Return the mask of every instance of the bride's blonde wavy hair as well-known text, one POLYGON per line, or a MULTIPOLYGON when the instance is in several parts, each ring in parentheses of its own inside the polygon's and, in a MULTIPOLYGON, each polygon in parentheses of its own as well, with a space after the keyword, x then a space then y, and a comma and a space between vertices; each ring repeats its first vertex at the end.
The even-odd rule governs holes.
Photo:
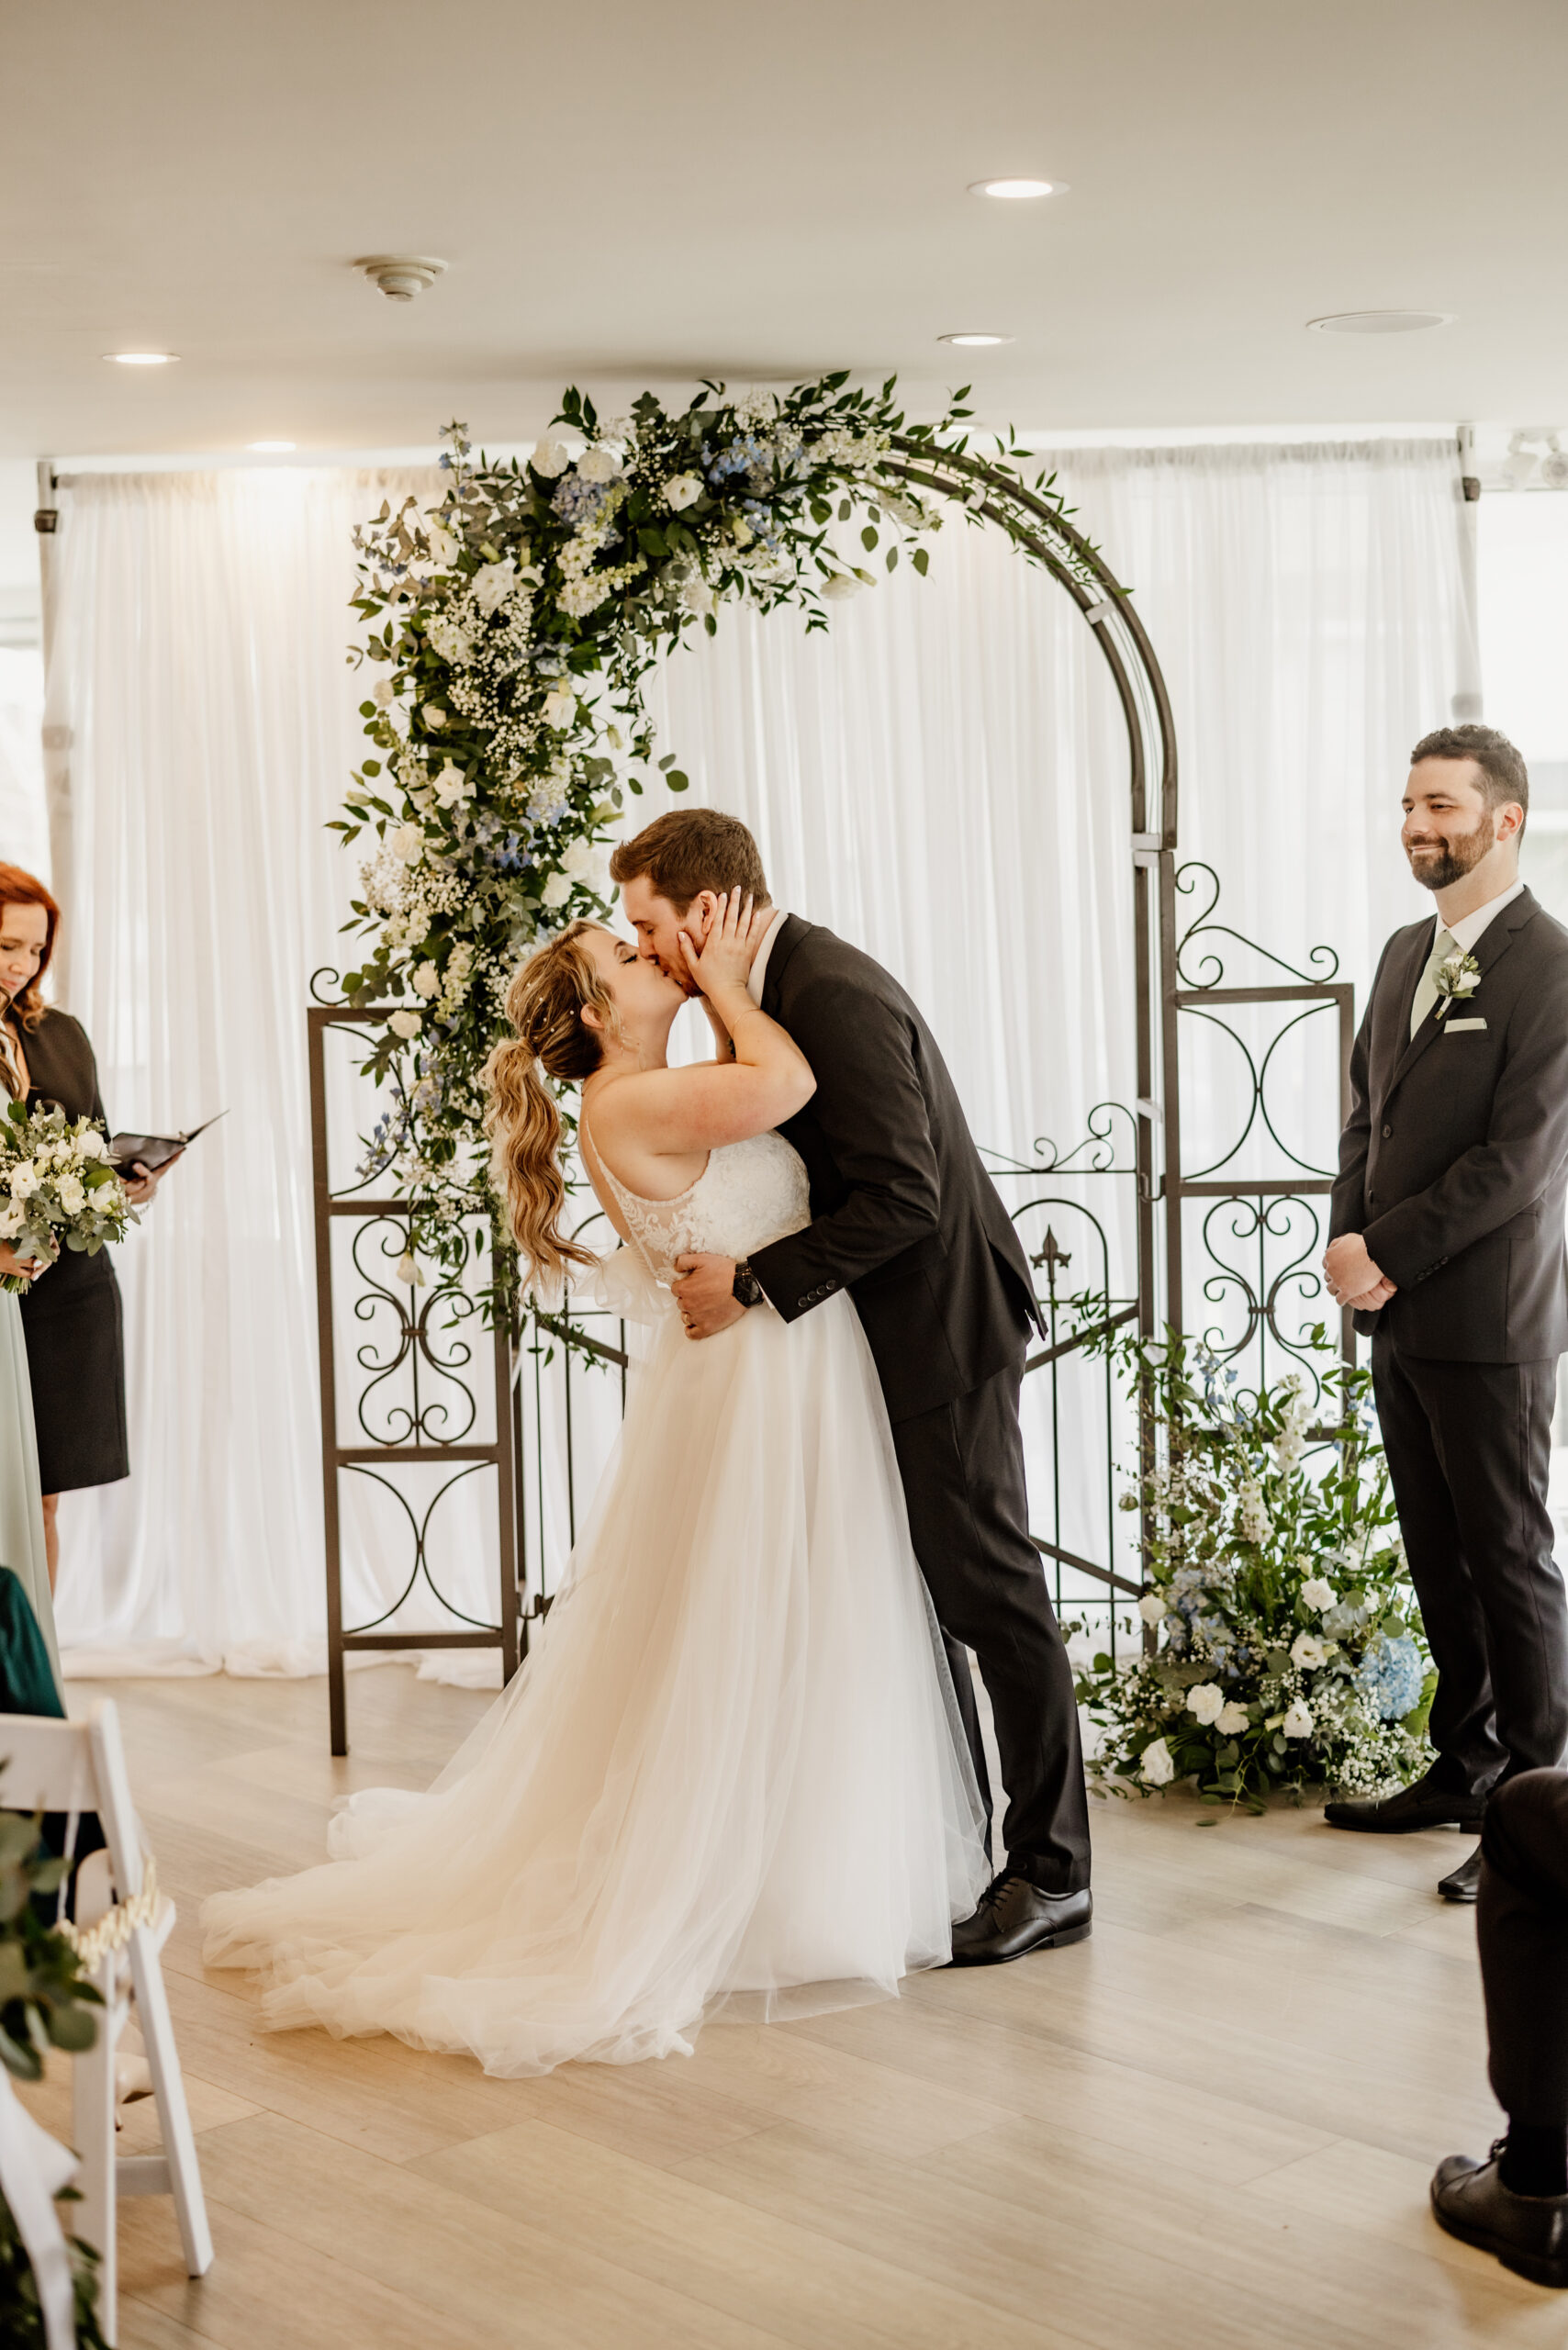
POLYGON ((619 1039, 624 1035, 617 1008, 588 952, 587 935, 604 925, 579 918, 521 966, 509 987, 504 1009, 517 1035, 494 1048, 482 1073, 488 1101, 483 1126, 491 1142, 490 1173, 494 1188, 506 1203, 510 1226, 527 1270, 548 1284, 558 1281, 570 1265, 591 1266, 599 1259, 562 1228, 567 1189, 560 1160, 562 1119, 546 1078, 580 1085, 602 1062, 600 1038, 580 1018, 585 1006, 599 1012, 606 1032, 619 1039))

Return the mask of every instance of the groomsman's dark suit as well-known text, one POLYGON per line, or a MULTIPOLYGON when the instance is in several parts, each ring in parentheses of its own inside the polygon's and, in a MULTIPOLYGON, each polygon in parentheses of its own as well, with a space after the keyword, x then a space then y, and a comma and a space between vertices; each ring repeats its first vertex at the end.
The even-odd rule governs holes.
POLYGON ((1018 1402, 1027 1336, 1039 1318, 1025 1254, 969 1134, 952 1080, 923 1016, 899 984, 869 957, 823 928, 788 914, 772 942, 760 1000, 804 1052, 818 1082, 811 1103, 781 1127, 810 1173, 813 1222, 753 1255, 750 1265, 775 1310, 790 1322, 841 1288, 849 1291, 865 1328, 888 1404, 916 1552, 944 1634, 982 1790, 987 1782, 964 1646, 977 1652, 991 1701, 1008 1804, 1004 1830, 1010 1863, 1047 1895, 1072 1894, 1089 1884, 1090 1839, 1073 1680, 1028 1526, 1018 1402))
POLYGON ((1525 890, 1489 922, 1473 949, 1481 984, 1440 1021, 1430 1011, 1411 1037, 1412 1001, 1435 940, 1431 915, 1394 934, 1385 948, 1351 1060, 1352 1103, 1332 1199, 1331 1237, 1361 1232, 1372 1260, 1398 1288, 1381 1311, 1357 1315, 1357 1327, 1372 1336, 1376 1401, 1409 1563, 1439 1680, 1429 1729, 1438 1757, 1429 1779, 1448 1796, 1479 1801, 1502 1778, 1560 1762, 1568 1740, 1568 1616, 1546 1503, 1556 1359, 1568 1344, 1568 1273, 1564 1246, 1564 1192, 1568 1178, 1568 933, 1525 890))

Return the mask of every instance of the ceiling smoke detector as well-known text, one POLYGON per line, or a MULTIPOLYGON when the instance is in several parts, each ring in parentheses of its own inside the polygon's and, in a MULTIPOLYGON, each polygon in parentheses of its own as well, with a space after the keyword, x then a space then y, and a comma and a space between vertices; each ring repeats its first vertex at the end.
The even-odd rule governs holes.
POLYGON ((431 285, 449 265, 442 259, 425 256, 382 256, 360 258, 352 265, 375 284, 387 299, 402 302, 409 301, 431 285))

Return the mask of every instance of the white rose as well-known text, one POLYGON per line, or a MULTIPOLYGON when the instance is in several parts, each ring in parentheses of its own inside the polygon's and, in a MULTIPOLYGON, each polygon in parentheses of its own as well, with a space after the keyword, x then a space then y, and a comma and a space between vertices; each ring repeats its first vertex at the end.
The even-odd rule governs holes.
POLYGON ((1333 1586, 1326 1578, 1313 1577, 1303 1583, 1300 1595, 1307 1606, 1321 1614, 1336 1604, 1337 1595, 1333 1586))
POLYGON ((433 730, 443 728, 447 722, 447 713, 440 707, 432 703, 427 703, 422 710, 422 716, 426 724, 433 730))
POLYGON ((1249 1717, 1246 1707, 1231 1700, 1226 1703, 1218 1716, 1215 1725, 1221 1734, 1228 1738, 1238 1736, 1249 1728, 1249 1717))
POLYGON ((1304 1630, 1297 1634, 1291 1646, 1290 1654, 1292 1662, 1299 1670, 1316 1670, 1327 1661, 1328 1652, 1324 1643, 1317 1636, 1304 1630))
POLYGON ((75 1216, 83 1211, 86 1203, 85 1192, 79 1179, 74 1174, 64 1174, 60 1178, 56 1189, 60 1204, 68 1216, 75 1216))
POLYGON ((425 835, 421 826, 413 822, 405 822, 391 834, 387 845, 391 855, 405 865, 411 865, 419 861, 424 853, 425 835))
POLYGON ((442 807, 451 808, 465 796, 469 788, 469 779, 466 774, 448 759, 434 780, 433 789, 442 807))
POLYGON ((1215 1684, 1200 1684, 1188 1690, 1187 1709, 1202 1725, 1213 1725, 1224 1710, 1226 1703, 1223 1690, 1215 1684))
POLYGON ((510 556, 498 562, 487 564, 476 575, 472 584, 472 594, 475 602, 485 614, 492 616, 517 584, 516 565, 510 556))
POLYGON ((577 703, 576 692, 568 683, 562 681, 551 688, 544 700, 542 712, 545 724, 557 731, 563 731, 571 725, 576 716, 577 703))
POLYGON ((546 909, 556 910, 566 903, 572 892, 572 882, 564 872, 556 871, 548 876, 541 894, 541 902, 546 909))
POLYGON ((537 444, 530 460, 532 470, 545 478, 554 479, 565 472, 570 462, 569 453, 564 445, 546 437, 537 444))
POLYGON ((425 533, 432 560, 442 569, 452 570, 459 560, 460 547, 458 540, 442 525, 432 520, 427 520, 425 526, 425 533))
POLYGON ((422 1024, 421 1016, 418 1012, 400 1008, 390 1015, 388 1024, 396 1035, 405 1039, 411 1039, 419 1034, 422 1024))
POLYGON ((434 962, 427 959, 421 962, 412 973, 410 983, 415 993, 427 1000, 433 998, 441 990, 441 975, 434 962))
POLYGON ((582 478, 595 484, 603 484, 614 480, 620 473, 620 462, 614 452, 603 445, 588 449, 578 461, 577 471, 582 478))
POLYGON ((831 600, 845 600, 859 593, 860 583, 851 573, 836 573, 820 581, 820 592, 824 599, 831 600))
POLYGON ((1164 1738, 1152 1740, 1143 1751, 1138 1762, 1139 1774, 1151 1786, 1163 1786, 1170 1783, 1175 1774, 1174 1762, 1164 1738))
POLYGON ((1158 1625, 1169 1612, 1168 1604, 1158 1592, 1148 1592, 1138 1602, 1138 1612, 1145 1624, 1152 1627, 1158 1625))
POLYGON ((1284 1736, 1289 1739, 1305 1739, 1311 1736, 1314 1726, 1312 1714, 1305 1703, 1297 1700, 1287 1711, 1282 1727, 1284 1736))
POLYGON ((38 1169, 31 1160, 23 1160, 13 1169, 9 1180, 9 1190, 14 1200, 24 1200, 32 1196, 39 1189, 40 1180, 38 1169))
POLYGON ((108 1158, 107 1144, 102 1135, 94 1128, 78 1137, 77 1148, 80 1158, 84 1161, 103 1161, 108 1158))
POLYGON ((672 476, 665 485, 665 499, 671 511, 679 512, 689 507, 703 492, 703 484, 699 477, 689 473, 672 476))

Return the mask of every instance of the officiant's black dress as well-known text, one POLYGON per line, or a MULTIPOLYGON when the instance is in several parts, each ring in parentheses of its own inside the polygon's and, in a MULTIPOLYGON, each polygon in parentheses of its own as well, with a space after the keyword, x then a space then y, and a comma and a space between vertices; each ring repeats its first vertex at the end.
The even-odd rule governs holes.
MULTIPOLYGON (((50 1494, 114 1482, 129 1474, 121 1296, 107 1248, 94 1256, 64 1250, 20 1300, 33 1398, 41 1492, 50 1494)), ((68 1013, 49 1007, 36 1027, 20 1031, 29 1080, 28 1105, 57 1102, 71 1118, 89 1115, 106 1126, 93 1049, 80 1024, 68 1013)))

